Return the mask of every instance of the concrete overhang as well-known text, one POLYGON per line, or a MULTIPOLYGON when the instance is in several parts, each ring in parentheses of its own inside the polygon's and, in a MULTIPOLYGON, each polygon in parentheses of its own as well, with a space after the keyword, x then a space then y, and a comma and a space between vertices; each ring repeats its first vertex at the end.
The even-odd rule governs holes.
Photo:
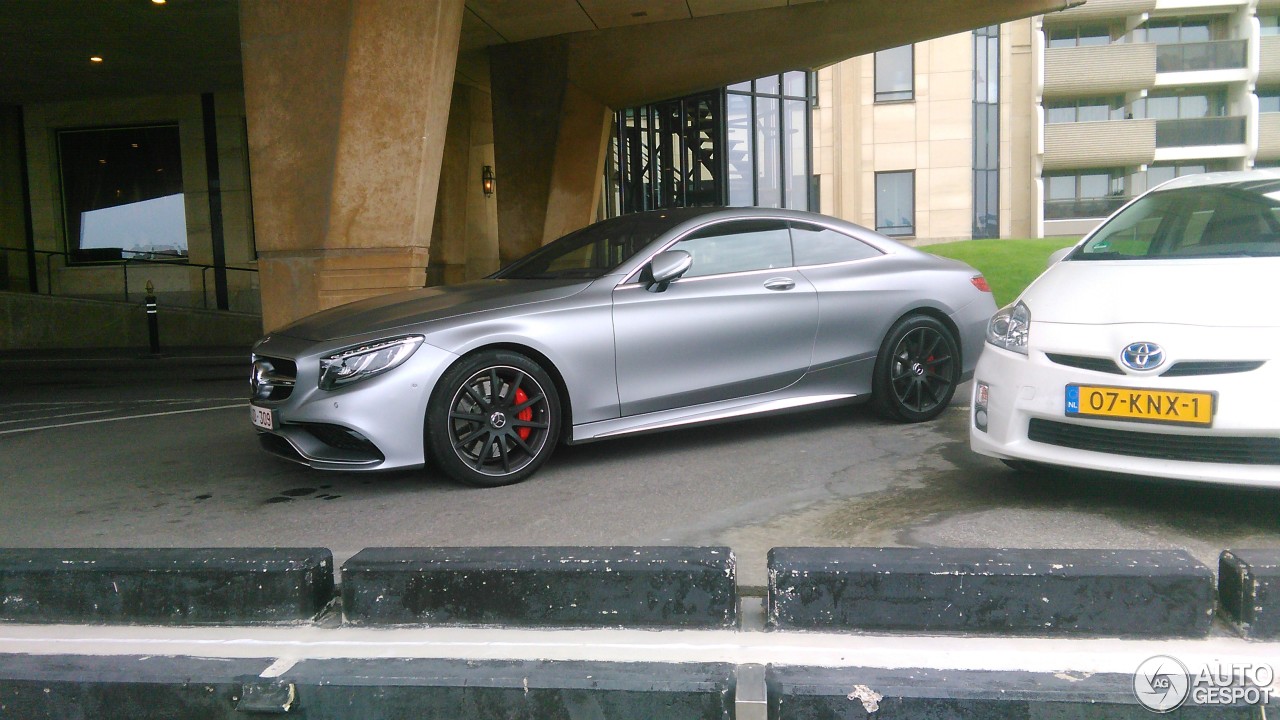
POLYGON ((484 21, 496 36, 501 34, 485 17, 516 5, 564 5, 565 17, 576 15, 567 6, 581 10, 576 26, 561 26, 567 31, 520 43, 562 43, 567 51, 569 81, 611 107, 621 108, 704 90, 787 70, 819 68, 854 56, 1015 19, 1080 5, 1083 0, 827 0, 823 2, 702 0, 623 1, 520 3, 509 0, 471 0, 464 20, 463 55, 458 74, 470 80, 476 75, 477 47, 465 43, 484 42, 475 23, 484 21), (648 13, 637 22, 622 22, 629 8, 648 13), (590 11, 602 6, 612 11, 598 17, 590 11))
MULTIPOLYGON (((1079 4, 1070 0, 732 0, 466 0, 460 48, 459 81, 488 86, 488 49, 526 42, 565 42, 569 51, 571 81, 614 108, 669 97, 788 69, 815 68, 863 53, 1079 4)), ((45 0, 41 2, 5 2, 0 9, 0 103, 20 104, 114 96, 119 97, 239 90, 243 86, 238 0, 169 0, 161 5, 149 0, 45 0)), ((349 0, 324 0, 329 9, 344 7, 349 0)))

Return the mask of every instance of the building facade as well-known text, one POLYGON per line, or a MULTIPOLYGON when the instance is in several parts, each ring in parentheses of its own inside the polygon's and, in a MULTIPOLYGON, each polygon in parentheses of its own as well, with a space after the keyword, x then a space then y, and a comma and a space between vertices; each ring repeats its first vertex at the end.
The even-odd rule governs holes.
POLYGON ((1249 0, 1092 0, 1075 8, 853 58, 819 71, 813 160, 822 211, 892 234, 922 242, 988 237, 1079 236, 1134 196, 1179 174, 1280 165, 1280 2, 1249 0))

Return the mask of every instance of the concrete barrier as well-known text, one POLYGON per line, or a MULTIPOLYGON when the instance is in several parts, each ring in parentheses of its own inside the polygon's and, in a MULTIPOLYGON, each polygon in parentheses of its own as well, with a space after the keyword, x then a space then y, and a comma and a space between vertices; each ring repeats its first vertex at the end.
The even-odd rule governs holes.
POLYGON ((18 718, 133 720, 140 718, 225 719, 279 715, 300 719, 359 718, 467 718, 471 720, 504 720, 508 718, 608 718, 646 720, 725 720, 732 710, 732 665, 723 664, 612 663, 535 661, 473 661, 396 658, 309 660, 297 663, 281 674, 262 677, 271 661, 261 659, 0 655, 0 716, 18 718))
POLYGON ((1220 555, 1218 595, 1223 618, 1246 637, 1258 639, 1280 639, 1280 549, 1243 549, 1225 551, 1220 555))
POLYGON ((357 553, 342 566, 343 613, 347 624, 505 625, 542 627, 723 628, 736 625, 738 608, 734 557, 727 547, 467 547, 463 548, 369 548, 357 553))
POLYGON ((63 720, 78 718, 109 720, 132 718, 179 718, 194 720, 233 718, 245 682, 251 682, 270 665, 271 660, 140 656, 0 655, 0 717, 9 718, 63 720))
POLYGON ((1197 637, 1207 635, 1212 623, 1214 585, 1212 571, 1182 551, 1136 550, 1068 550, 852 548, 774 548, 769 555, 768 621, 772 627, 784 629, 892 631, 1152 637, 1197 637))
POLYGON ((374 718, 383 717, 506 719, 512 718, 607 718, 724 720, 732 706, 732 666, 719 664, 603 663, 575 661, 471 661, 424 659, 347 659, 303 661, 277 679, 295 686, 299 708, 333 708, 341 713, 322 717, 374 718))
MULTIPOLYGON (((1138 720, 1156 715, 1138 702, 1132 674, 1040 673, 997 671, 952 671, 932 669, 829 668, 817 667, 771 667, 768 673, 770 720, 864 720, 870 716, 878 720, 913 720, 920 718, 1074 718, 1138 720)), ((1178 718, 1248 719, 1258 717, 1258 707, 1239 702, 1225 705, 1197 705, 1189 700, 1175 711, 1178 718)))
POLYGON ((333 560, 329 550, 321 548, 219 548, 131 549, 45 548, 37 549, 0 549, 0 621, 35 623, 142 624, 173 625, 288 623, 313 619, 334 597, 333 560))

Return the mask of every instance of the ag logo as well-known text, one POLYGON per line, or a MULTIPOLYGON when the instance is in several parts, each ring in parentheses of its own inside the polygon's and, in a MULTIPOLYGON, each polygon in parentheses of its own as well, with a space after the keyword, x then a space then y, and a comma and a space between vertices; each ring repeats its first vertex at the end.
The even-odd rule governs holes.
POLYGON ((1135 672, 1133 679, 1133 687, 1136 698, 1142 705, 1153 712, 1162 713, 1169 712, 1181 706, 1188 697, 1190 690, 1190 676, 1185 666, 1177 659, 1169 656, 1159 655, 1150 658, 1141 663, 1135 672))

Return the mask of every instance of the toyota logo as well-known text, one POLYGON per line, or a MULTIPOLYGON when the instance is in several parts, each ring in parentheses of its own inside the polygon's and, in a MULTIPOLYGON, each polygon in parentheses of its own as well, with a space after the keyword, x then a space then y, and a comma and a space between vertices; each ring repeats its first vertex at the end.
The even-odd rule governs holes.
POLYGON ((1139 371, 1153 370, 1163 364, 1165 357, 1163 349, 1157 344, 1149 342, 1136 342, 1129 345, 1122 351, 1121 358, 1122 363, 1128 368, 1139 371))

